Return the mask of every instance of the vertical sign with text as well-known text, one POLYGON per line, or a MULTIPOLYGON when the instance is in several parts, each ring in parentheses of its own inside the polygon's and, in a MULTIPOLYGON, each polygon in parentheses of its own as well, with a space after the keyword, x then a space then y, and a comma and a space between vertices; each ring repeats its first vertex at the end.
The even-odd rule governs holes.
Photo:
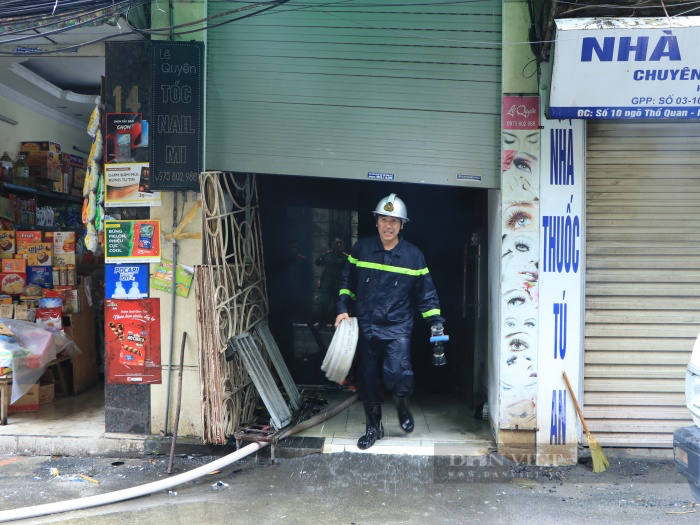
POLYGON ((538 370, 538 319, 539 315, 538 294, 538 245, 540 140, 540 96, 514 96, 504 95, 503 100, 502 129, 502 168, 501 306, 501 340, 499 391, 499 429, 533 429, 536 425, 538 370))
POLYGON ((542 144, 543 159, 540 183, 540 214, 539 301, 540 307, 539 340, 540 347, 539 356, 537 430, 538 464, 568 463, 574 460, 578 443, 577 436, 576 412, 562 375, 565 370, 575 390, 579 385, 579 377, 582 365, 583 307, 584 301, 583 278, 585 267, 585 178, 584 159, 585 127, 582 121, 543 119, 542 144))
POLYGON ((187 190, 200 191, 199 177, 202 167, 203 102, 203 55, 204 45, 199 42, 157 42, 153 43, 152 58, 153 123, 150 128, 151 132, 151 163, 150 186, 152 190, 187 190))

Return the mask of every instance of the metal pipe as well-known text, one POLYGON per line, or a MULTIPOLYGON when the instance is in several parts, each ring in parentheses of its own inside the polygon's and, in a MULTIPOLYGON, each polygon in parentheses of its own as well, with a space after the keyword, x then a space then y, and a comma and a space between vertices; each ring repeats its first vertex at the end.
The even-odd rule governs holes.
MULTIPOLYGON (((224 457, 192 470, 173 477, 126 489, 104 494, 23 508, 0 511, 0 522, 5 522, 94 507, 132 499, 160 491, 166 490, 206 475, 215 470, 221 469, 263 448, 270 443, 252 443, 235 452, 224 457)), ((321 413, 294 427, 281 435, 280 440, 320 423, 346 409, 357 400, 357 393, 327 412, 321 413)))
POLYGON ((175 237, 175 231, 177 227, 177 191, 172 194, 174 198, 173 209, 173 225, 172 248, 173 253, 172 268, 171 318, 170 325, 170 336, 169 353, 166 380, 166 399, 165 408, 164 431, 165 436, 168 432, 169 408, 170 402, 170 392, 171 376, 174 339, 175 313, 176 295, 175 297, 176 285, 177 251, 177 241, 175 237))
POLYGON ((180 356, 178 382, 177 401, 176 406, 174 427, 173 431, 171 447, 167 472, 168 474, 172 474, 172 469, 175 449, 178 430, 181 405, 182 381, 184 362, 184 354, 187 336, 187 332, 183 332, 180 356))

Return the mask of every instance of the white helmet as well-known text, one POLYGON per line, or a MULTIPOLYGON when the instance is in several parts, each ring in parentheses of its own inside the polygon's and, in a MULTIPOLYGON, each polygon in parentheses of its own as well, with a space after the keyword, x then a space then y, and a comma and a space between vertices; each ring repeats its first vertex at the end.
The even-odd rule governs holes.
POLYGON ((380 200, 376 208, 373 212, 374 217, 381 215, 399 218, 400 219, 405 222, 409 222, 407 215, 407 209, 403 201, 393 193, 388 196, 380 200))

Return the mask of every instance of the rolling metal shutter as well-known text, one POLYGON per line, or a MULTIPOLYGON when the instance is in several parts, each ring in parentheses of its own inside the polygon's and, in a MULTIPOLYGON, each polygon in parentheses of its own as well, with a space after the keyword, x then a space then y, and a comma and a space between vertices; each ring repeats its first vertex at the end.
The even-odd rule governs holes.
POLYGON ((605 445, 628 447, 672 447, 672 430, 691 423, 684 397, 684 376, 694 342, 700 330, 700 149, 700 123, 664 122, 589 122, 587 137, 586 307, 584 385, 585 415, 592 434, 605 445))
MULTIPOLYGON (((322 0, 311 0, 301 3, 291 2, 252 17, 208 30, 206 168, 231 171, 367 179, 369 173, 392 174, 397 181, 497 188, 500 184, 501 43, 501 0, 451 3, 408 2, 404 0, 343 2, 330 3, 322 0)), ((212 17, 235 7, 231 2, 208 2, 208 13, 212 17)))

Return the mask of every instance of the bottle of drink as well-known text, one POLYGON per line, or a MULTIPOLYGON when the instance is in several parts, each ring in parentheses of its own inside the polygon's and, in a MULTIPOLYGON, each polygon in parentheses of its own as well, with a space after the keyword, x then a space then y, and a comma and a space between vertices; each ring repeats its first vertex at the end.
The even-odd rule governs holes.
POLYGON ((3 182, 13 183, 13 165, 14 163, 10 156, 6 151, 0 158, 0 165, 2 169, 2 178, 3 182))
POLYGON ((26 187, 30 187, 29 168, 25 161, 25 154, 21 152, 18 156, 14 166, 14 171, 13 178, 14 184, 26 187))

